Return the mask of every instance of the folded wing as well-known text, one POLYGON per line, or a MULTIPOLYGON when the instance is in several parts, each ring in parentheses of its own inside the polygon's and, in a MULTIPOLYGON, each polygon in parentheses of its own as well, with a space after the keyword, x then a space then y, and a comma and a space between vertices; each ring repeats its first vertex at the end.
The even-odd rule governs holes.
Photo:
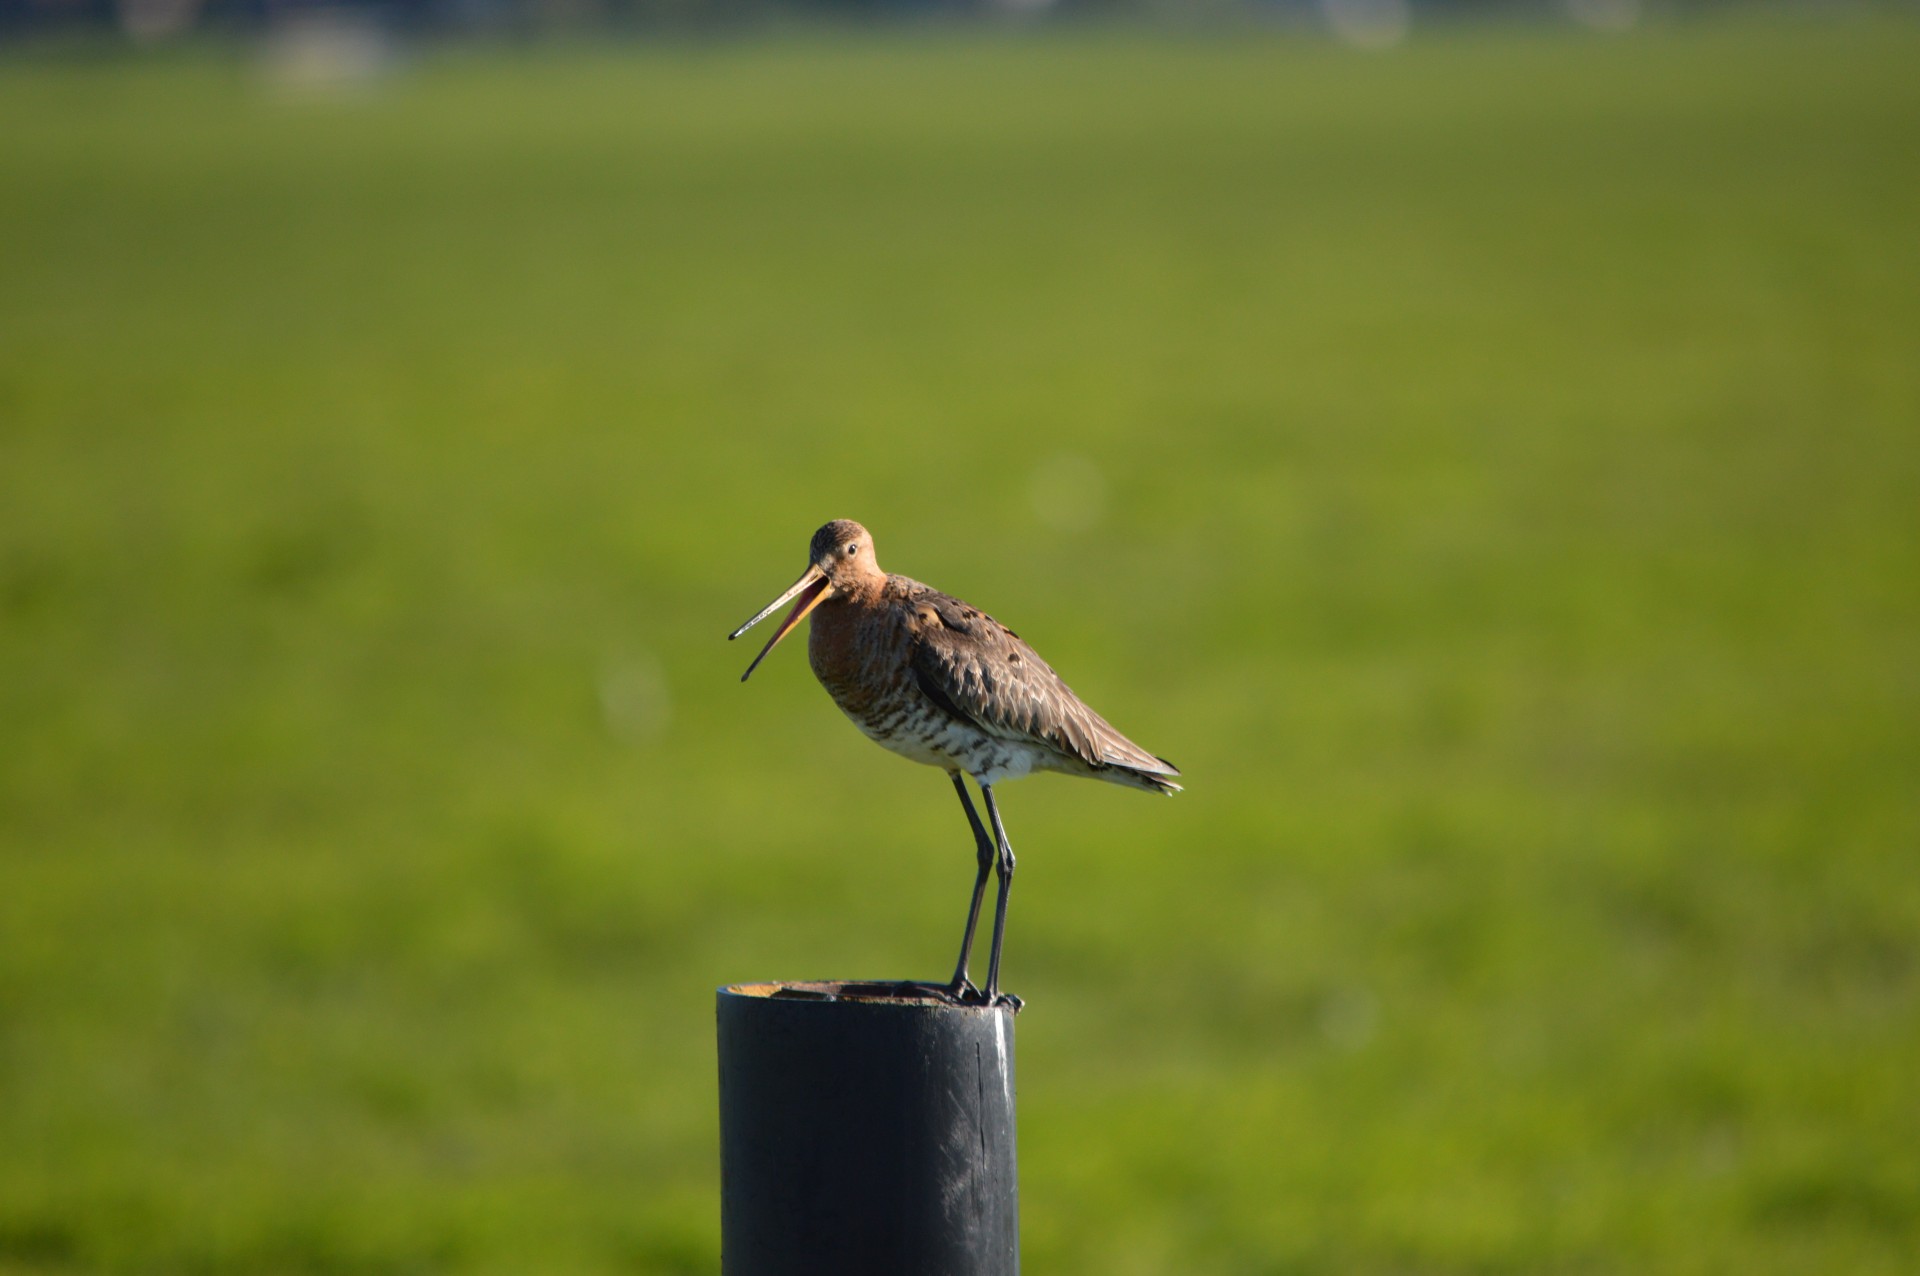
POLYGON ((1040 743, 1095 770, 1115 767, 1154 776, 1179 775, 1177 768, 1134 744, 1083 703, 1043 659, 1011 630, 959 600, 925 587, 915 595, 911 665, 920 690, 946 711, 1002 738, 1040 743))

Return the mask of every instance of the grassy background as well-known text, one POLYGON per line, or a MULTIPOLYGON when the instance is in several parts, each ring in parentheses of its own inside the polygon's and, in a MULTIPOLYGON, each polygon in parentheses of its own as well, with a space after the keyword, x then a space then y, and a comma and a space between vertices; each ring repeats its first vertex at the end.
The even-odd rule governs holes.
POLYGON ((646 52, 439 53, 359 95, 286 98, 226 58, 19 59, 0 68, 0 1272, 716 1271, 712 987, 749 978, 942 976, 962 920, 972 849, 945 782, 860 740, 786 648, 745 688, 723 633, 795 576, 817 523, 852 515, 876 531, 881 560, 1007 618, 1124 730, 1188 771, 1176 800, 1045 778, 1003 794, 1022 868, 1007 953, 1021 1020, 1023 1231, 1029 1268, 1045 1273, 1902 1272, 1920 1246, 1920 50, 1914 23, 1720 20, 1610 40, 1557 32, 1452 31, 1377 57, 1275 38, 838 39, 646 52))

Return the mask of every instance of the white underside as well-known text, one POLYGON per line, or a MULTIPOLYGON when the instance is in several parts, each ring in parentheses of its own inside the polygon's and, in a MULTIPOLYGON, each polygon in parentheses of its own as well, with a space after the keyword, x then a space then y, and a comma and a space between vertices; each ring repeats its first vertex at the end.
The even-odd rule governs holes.
POLYGON ((1054 769, 1052 753, 1026 742, 996 738, 972 727, 950 722, 929 732, 905 731, 886 739, 851 715, 847 716, 864 734, 888 750, 911 761, 948 771, 963 770, 983 786, 1020 778, 1039 770, 1054 769))

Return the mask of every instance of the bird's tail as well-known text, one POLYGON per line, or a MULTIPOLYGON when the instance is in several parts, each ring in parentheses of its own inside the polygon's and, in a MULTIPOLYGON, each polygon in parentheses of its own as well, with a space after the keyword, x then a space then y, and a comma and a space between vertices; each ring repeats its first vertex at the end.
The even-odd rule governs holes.
POLYGON ((1169 795, 1182 791, 1182 786, 1168 778, 1180 774, 1177 767, 1163 759, 1155 759, 1163 769, 1116 765, 1110 765, 1101 769, 1098 774, 1102 778, 1117 784, 1169 795))

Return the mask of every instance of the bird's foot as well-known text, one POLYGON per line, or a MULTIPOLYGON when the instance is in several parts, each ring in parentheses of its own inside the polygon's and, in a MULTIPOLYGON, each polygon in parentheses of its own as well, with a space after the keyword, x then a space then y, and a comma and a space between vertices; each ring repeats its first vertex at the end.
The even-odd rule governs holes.
POLYGON ((976 1005, 985 1003, 984 993, 962 975, 944 988, 944 995, 956 1005, 976 1005))
POLYGON ((999 992, 991 983, 974 1004, 997 1008, 1008 1008, 1017 1013, 1024 1007, 1024 1001, 1016 995, 999 992))
POLYGON ((1011 994, 982 990, 963 977, 947 985, 940 991, 952 1003, 960 1006, 1009 1008, 1017 1014, 1024 1006, 1023 999, 1011 994))

